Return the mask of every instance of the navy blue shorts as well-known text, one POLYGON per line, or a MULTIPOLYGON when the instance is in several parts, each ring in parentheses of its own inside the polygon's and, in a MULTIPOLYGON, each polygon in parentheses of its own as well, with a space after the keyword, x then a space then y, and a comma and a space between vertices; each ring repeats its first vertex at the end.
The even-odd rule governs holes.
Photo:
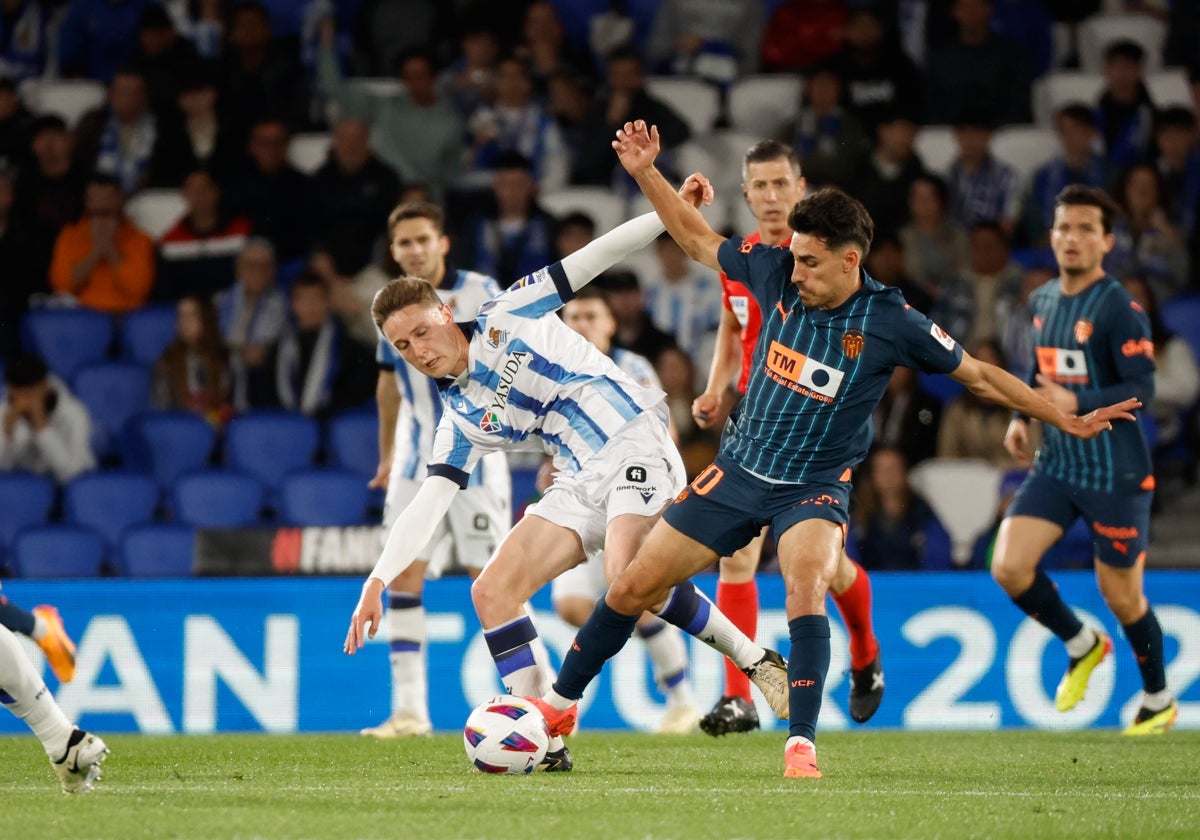
POLYGON ((719 455, 716 460, 693 480, 667 509, 663 516, 674 529, 715 550, 720 556, 727 556, 746 545, 768 524, 772 525, 776 535, 782 535, 787 529, 801 521, 816 519, 831 521, 846 529, 851 485, 848 469, 846 480, 832 483, 782 484, 765 481, 719 455))
POLYGON ((1085 489, 1035 471, 1025 478, 1013 499, 1006 516, 1030 516, 1058 524, 1066 532, 1078 517, 1083 517, 1091 532, 1095 558, 1106 565, 1119 568, 1131 568, 1147 549, 1153 491, 1138 489, 1122 492, 1108 492, 1085 489))

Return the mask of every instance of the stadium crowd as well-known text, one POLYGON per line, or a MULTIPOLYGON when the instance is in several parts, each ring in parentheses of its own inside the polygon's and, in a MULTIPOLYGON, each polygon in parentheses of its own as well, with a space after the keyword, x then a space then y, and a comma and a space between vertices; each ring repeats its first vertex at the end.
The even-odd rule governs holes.
MULTIPOLYGON (((445 207, 452 265, 493 275, 503 285, 570 253, 646 205, 609 146, 615 129, 635 117, 657 125, 676 181, 699 167, 719 186, 713 226, 744 235, 756 226, 740 195, 742 152, 768 136, 796 148, 808 186, 838 185, 865 203, 877 226, 866 267, 981 358, 1028 378, 1033 361, 1027 298, 1055 273, 1047 239, 1055 195, 1070 182, 1107 188, 1124 210, 1106 265, 1150 315, 1158 370, 1156 399, 1142 419, 1161 475, 1194 481, 1200 389, 1200 269, 1200 19, 1181 0, 551 0, 496 2, 417 0, 5 0, 0 5, 0 357, 4 370, 3 427, 0 431, 0 570, 19 575, 21 528, 50 521, 100 529, 105 570, 124 573, 124 525, 364 524, 379 518, 365 481, 375 474, 373 294, 398 273, 385 240, 387 215, 401 202, 431 200, 445 207), (345 521, 328 522, 289 510, 281 465, 257 475, 242 511, 223 518, 184 497, 185 478, 253 470, 252 454, 232 444, 240 420, 286 416, 292 425, 272 431, 301 466, 361 475, 362 498, 345 521), (89 518, 85 483, 108 473, 143 485, 89 518), (154 421, 172 417, 193 436, 154 437, 154 421)), ((1010 415, 949 382, 899 368, 875 416, 875 448, 858 477, 851 543, 866 569, 984 568, 994 528, 964 552, 951 548, 954 525, 935 491, 920 492, 908 470, 934 458, 982 459, 996 469, 996 522, 1020 477, 1002 442, 1010 415)), ((722 305, 717 278, 666 237, 598 280, 618 323, 614 344, 651 359, 664 385, 690 478, 712 460, 719 432, 696 427, 690 405, 704 385, 722 305)), ((1061 549, 1058 562, 1090 566, 1087 533, 1061 549)))

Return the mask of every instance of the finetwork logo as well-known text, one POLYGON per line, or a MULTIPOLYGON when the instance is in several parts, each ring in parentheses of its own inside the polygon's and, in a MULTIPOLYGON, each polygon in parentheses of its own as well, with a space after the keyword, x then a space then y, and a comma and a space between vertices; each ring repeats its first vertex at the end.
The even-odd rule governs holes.
POLYGON ((484 413, 480 421, 479 426, 482 431, 486 433, 492 433, 499 432, 502 427, 501 419, 495 411, 489 411, 484 413))

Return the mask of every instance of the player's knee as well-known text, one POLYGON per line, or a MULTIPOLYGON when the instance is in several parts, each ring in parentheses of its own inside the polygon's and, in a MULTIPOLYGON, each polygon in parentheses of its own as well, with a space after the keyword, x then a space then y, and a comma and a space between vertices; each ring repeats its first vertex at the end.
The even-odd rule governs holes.
POLYGON ((654 599, 647 594, 642 586, 628 575, 621 575, 611 585, 605 598, 606 602, 610 608, 624 615, 631 615, 640 613, 651 606, 654 599))
POLYGON ((1133 588, 1115 587, 1107 587, 1102 590, 1102 595, 1109 610, 1122 624, 1129 624, 1138 620, 1146 611, 1148 603, 1141 592, 1133 588))
POLYGON ((512 599, 505 594, 504 587, 497 584, 488 574, 483 573, 471 583, 471 598, 477 614, 483 622, 487 622, 489 616, 502 612, 512 599))
POLYGON ((594 602, 578 597, 556 599, 554 605, 557 613, 563 621, 577 628, 582 627, 587 620, 594 606, 594 602))

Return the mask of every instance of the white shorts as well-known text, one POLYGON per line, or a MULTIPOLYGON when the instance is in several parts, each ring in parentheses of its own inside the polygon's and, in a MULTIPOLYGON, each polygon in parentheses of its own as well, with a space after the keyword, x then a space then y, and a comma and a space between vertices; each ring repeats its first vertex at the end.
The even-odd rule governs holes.
MULTIPOLYGON (((473 486, 457 491, 445 516, 436 526, 433 536, 418 554, 418 559, 427 561, 425 578, 434 579, 458 568, 482 569, 511 526, 509 507, 488 486, 473 486)), ((416 494, 422 482, 394 477, 389 482, 384 509, 383 532, 385 541, 392 524, 416 494)))
POLYGON ((602 551, 589 556, 587 560, 559 575, 551 583, 551 597, 554 604, 565 597, 581 597, 597 602, 604 594, 608 587, 604 565, 604 555, 602 551))
POLYGON ((578 533, 589 561, 603 549, 608 522, 617 516, 627 514, 655 516, 679 494, 686 482, 685 467, 663 421, 649 414, 642 414, 623 427, 577 474, 560 470, 541 499, 526 509, 526 515, 536 515, 578 533))

